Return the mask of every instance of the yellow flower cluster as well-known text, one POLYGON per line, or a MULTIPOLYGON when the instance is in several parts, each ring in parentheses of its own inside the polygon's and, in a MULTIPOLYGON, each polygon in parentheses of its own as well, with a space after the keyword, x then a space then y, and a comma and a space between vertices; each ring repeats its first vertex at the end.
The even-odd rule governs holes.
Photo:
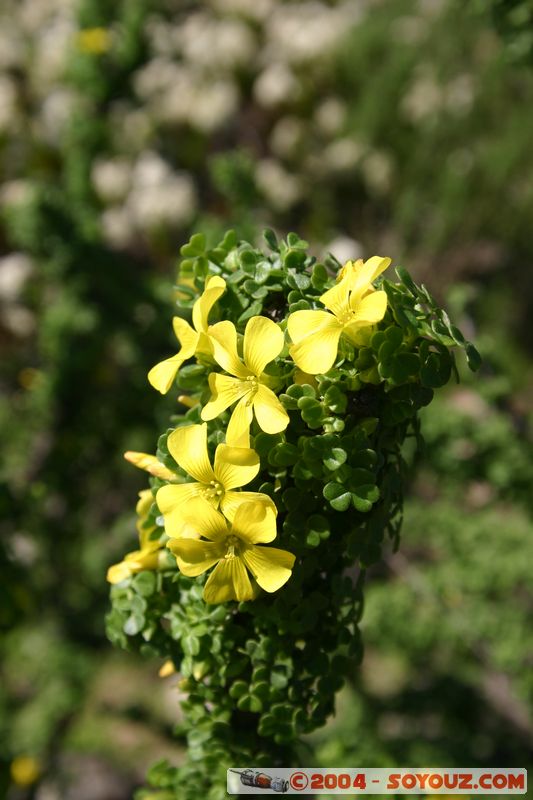
MULTIPOLYGON (((286 349, 283 329, 267 317, 255 316, 248 320, 240 348, 235 324, 225 320, 209 326, 209 312, 227 288, 224 279, 215 275, 206 281, 204 292, 194 304, 191 325, 178 316, 173 319, 174 330, 181 347, 178 353, 153 367, 148 376, 150 383, 163 394, 168 393, 183 362, 195 356, 202 362, 222 369, 209 373, 210 399, 200 412, 203 424, 178 427, 168 436, 168 449, 173 458, 192 480, 187 483, 149 454, 127 452, 126 459, 167 483, 156 492, 156 503, 164 519, 167 545, 183 574, 194 578, 213 568, 204 587, 204 599, 210 603, 252 600, 260 587, 269 593, 278 590, 290 577, 295 557, 287 551, 263 546, 275 540, 277 509, 272 499, 265 494, 243 490, 257 475, 261 466, 258 454, 250 447, 250 428, 254 417, 260 429, 269 434, 283 433, 290 419, 275 393, 276 381, 265 369, 286 349), (207 423, 232 407, 224 444, 218 444, 211 464, 207 444, 207 423)), ((387 304, 386 292, 374 289, 372 282, 390 265, 390 259, 374 257, 366 261, 348 262, 340 272, 336 284, 319 298, 327 310, 300 310, 289 315, 287 327, 291 339, 288 352, 295 366, 295 379, 301 382, 301 371, 309 376, 326 373, 336 362, 341 335, 357 344, 356 333, 384 318, 387 304)), ((140 525, 141 549, 126 556, 123 562, 110 568, 108 578, 113 584, 140 570, 158 568, 162 544, 140 525)), ((146 513, 144 502, 152 499, 143 493, 140 514, 146 513)))
POLYGON ((144 527, 153 499, 151 491, 147 489, 140 492, 136 509, 138 516, 137 529, 139 537, 140 549, 127 554, 121 562, 109 567, 107 574, 107 579, 110 583, 115 584, 120 582, 143 570, 155 570, 166 565, 166 553, 164 547, 159 538, 151 539, 156 526, 144 527))
POLYGON ((110 49, 112 42, 112 36, 108 29, 100 27, 82 29, 78 33, 77 42, 79 49, 83 52, 95 55, 100 55, 106 52, 110 49))

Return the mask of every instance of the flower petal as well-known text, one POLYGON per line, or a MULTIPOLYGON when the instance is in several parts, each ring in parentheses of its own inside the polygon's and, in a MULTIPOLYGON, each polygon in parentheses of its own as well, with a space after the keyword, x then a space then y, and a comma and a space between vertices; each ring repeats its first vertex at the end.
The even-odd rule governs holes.
POLYGON ((253 417, 253 409, 252 405, 249 401, 250 397, 243 397, 235 407, 229 421, 226 433, 226 442, 230 447, 249 448, 250 444, 250 427, 253 417))
POLYGON ((204 600, 209 603, 222 603, 231 600, 245 601, 253 599, 254 593, 243 561, 237 557, 221 559, 206 582, 203 595, 204 600))
MULTIPOLYGON (((226 518, 233 523, 238 508, 244 503, 249 502, 261 504, 270 510, 275 518, 277 515, 277 509, 272 499, 267 495, 263 493, 247 491, 232 491, 224 493, 220 506, 221 510, 226 518)), ((273 534, 271 539, 266 539, 262 538, 261 541, 272 541, 276 534, 275 526, 269 526, 268 531, 273 534)), ((264 525, 261 529, 264 537, 265 526, 264 525)))
POLYGON ((183 354, 183 348, 178 354, 155 365, 148 373, 148 380, 151 385, 162 394, 166 394, 172 386, 176 375, 184 362, 194 354, 192 353, 183 354))
POLYGON ((226 287, 226 283, 224 279, 219 276, 213 276, 206 281, 204 291, 195 303, 193 307, 192 317, 194 327, 198 333, 202 332, 206 333, 208 326, 208 316, 214 304, 224 292, 226 287))
POLYGON ((291 576, 295 556, 289 552, 278 548, 252 546, 243 552, 243 560, 252 573, 258 584, 267 592, 274 592, 283 586, 291 576))
POLYGON ((259 471, 260 465, 259 457, 255 451, 249 448, 233 447, 224 444, 220 444, 216 449, 214 463, 214 472, 217 481, 221 483, 226 491, 246 485, 255 478, 259 471))
POLYGON ((332 318, 330 312, 319 310, 301 310, 291 313, 288 319, 287 328, 290 336, 293 343, 297 344, 308 336, 315 333, 324 326, 329 326, 332 318))
POLYGON ((140 452, 130 451, 124 452, 124 458, 135 466, 148 472, 154 476, 166 480, 176 480, 176 474, 167 468, 153 455, 140 452))
POLYGON ((359 327, 376 323, 382 320, 385 314, 387 306, 387 295, 385 291, 372 291, 363 298, 358 304, 353 313, 353 321, 351 325, 355 324, 359 327))
POLYGON ((254 544, 273 541, 276 536, 276 514, 268 503, 254 501, 241 503, 236 511, 232 525, 232 533, 248 544, 254 544))
POLYGON ((223 557, 225 552, 225 547, 217 542, 208 542, 185 538, 172 538, 167 542, 167 546, 172 553, 176 556, 178 567, 183 574, 189 577, 196 577, 209 569, 223 557))
POLYGON ((331 320, 326 328, 325 326, 299 343, 292 345, 289 349, 290 355, 298 367, 305 372, 313 375, 327 373, 335 362, 337 356, 339 340, 342 330, 342 326, 335 317, 330 315, 331 320))
POLYGON ((109 567, 107 574, 107 581, 113 584, 119 583, 134 574, 143 570, 154 570, 158 568, 159 562, 159 551, 161 547, 157 540, 153 543, 155 547, 146 548, 128 553, 121 562, 109 567))
POLYGON ((139 499, 136 505, 136 512, 141 518, 147 515, 154 501, 154 497, 152 493, 151 489, 145 489, 138 492, 139 499))
POLYGON ((165 530, 168 536, 178 536, 182 535, 182 529, 185 521, 184 514, 191 501, 198 496, 203 489, 203 485, 199 483, 186 483, 177 485, 175 484, 163 486, 157 491, 156 498, 157 505, 164 518, 165 530))
POLYGON ((355 261, 355 262, 351 260, 347 261, 339 271, 336 277, 337 284, 345 277, 347 273, 350 273, 353 277, 358 268, 359 269, 363 262, 361 258, 355 261))
POLYGON ((355 280, 356 268, 353 262, 349 261, 344 266, 340 273, 342 277, 333 287, 321 295, 320 300, 332 313, 341 318, 349 309, 349 293, 355 280))
POLYGON ((206 500, 202 497, 194 497, 187 505, 183 512, 184 525, 183 530, 180 536, 189 538, 193 538, 197 536, 202 536, 212 541, 220 541, 226 538, 229 532, 227 522, 223 515, 219 512, 206 500))
MULTIPOLYGON (((196 349, 196 355, 198 360, 200 361, 200 356, 204 356, 203 362, 208 361, 213 362, 213 341, 208 333, 202 333, 199 334, 198 343, 196 349)), ((211 325, 208 331, 209 331, 211 327, 216 327, 211 325)))
POLYGON ((176 428, 168 437, 167 444, 169 452, 182 469, 202 484, 208 484, 215 479, 214 473, 210 463, 207 447, 207 423, 197 425, 190 425, 176 428))
POLYGON ((244 335, 243 352, 245 364, 254 375, 258 377, 262 374, 267 364, 274 360, 280 353, 284 346, 284 336, 280 327, 267 317, 256 316, 249 319, 246 326, 244 335))
POLYGON ((290 420, 288 415, 281 403, 272 390, 263 384, 259 384, 253 400, 253 407, 257 421, 262 430, 267 433, 272 434, 278 433, 285 430, 290 420))
POLYGON ((173 317, 173 326, 176 337, 182 346, 178 354, 155 365, 148 374, 148 379, 151 385, 163 394, 166 394, 170 389, 174 381, 177 372, 183 363, 194 355, 198 342, 199 336, 186 321, 179 317, 173 317))
POLYGON ((237 346, 237 332, 233 323, 229 321, 223 321, 209 327, 209 334, 213 347, 213 355, 218 364, 227 372, 237 377, 242 378, 248 377, 251 373, 244 365, 238 355, 237 346))
POLYGON ((354 311, 358 301, 374 280, 383 272, 388 268, 391 263, 391 259, 377 256, 373 256, 365 262, 361 264, 356 273, 356 277, 351 290, 350 306, 354 311))
POLYGON ((199 337, 199 333, 193 329, 189 323, 184 318, 177 316, 173 316, 172 323, 174 333, 183 350, 190 352, 192 356, 197 345, 199 337))
POLYGON ((144 527, 138 524, 137 529, 139 536, 139 540, 142 550, 146 552, 153 552, 159 549, 161 546, 159 539, 160 538, 152 539, 151 536, 156 527, 155 525, 144 527))
POLYGON ((230 406, 252 391, 249 383, 240 379, 212 372, 209 376, 209 385, 212 395, 210 400, 204 407, 201 412, 201 416, 202 420, 208 421, 217 417, 230 406))
POLYGON ((131 566, 127 562, 123 561, 108 567, 106 579, 110 584, 117 584, 130 577, 132 574, 131 566))

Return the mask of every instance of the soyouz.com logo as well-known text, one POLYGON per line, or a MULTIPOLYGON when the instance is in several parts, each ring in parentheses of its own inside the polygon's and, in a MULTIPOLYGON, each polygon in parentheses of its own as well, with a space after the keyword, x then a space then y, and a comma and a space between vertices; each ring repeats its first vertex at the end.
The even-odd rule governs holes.
POLYGON ((503 768, 448 768, 444 769, 426 768, 363 769, 341 768, 234 768, 227 770, 227 790, 229 794, 320 794, 410 794, 415 795, 432 794, 481 794, 486 795, 527 794, 527 770, 520 768, 515 769, 503 768))

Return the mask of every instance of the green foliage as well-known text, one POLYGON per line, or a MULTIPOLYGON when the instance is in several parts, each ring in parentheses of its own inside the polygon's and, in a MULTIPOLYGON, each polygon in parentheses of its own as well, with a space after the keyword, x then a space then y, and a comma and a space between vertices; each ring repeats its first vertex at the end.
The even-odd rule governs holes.
MULTIPOLYGON (((458 478, 452 502, 445 496, 429 505, 421 498, 411 503, 404 522, 409 532, 403 555, 389 556, 385 566, 366 586, 364 622, 365 662, 342 697, 343 712, 327 732, 317 732, 312 739, 320 764, 363 763, 372 766, 435 763, 457 766, 467 763, 477 766, 509 765, 528 762, 530 727, 525 709, 531 706, 533 691, 530 671, 525 668, 532 644, 527 607, 531 542, 529 517, 496 504, 474 509, 469 504, 467 485, 458 478), (420 736, 431 717, 431 735, 420 736)), ((444 483, 454 483, 448 471, 439 474, 444 483)), ((431 408, 426 417, 443 413, 431 408)))
MULTIPOLYGON (((492 0, 488 5, 496 29, 501 36, 505 44, 507 58, 514 63, 531 63, 533 56, 533 33, 532 29, 533 17, 533 6, 530 0, 492 0)), ((480 11, 486 12, 486 8, 480 4, 480 11)))

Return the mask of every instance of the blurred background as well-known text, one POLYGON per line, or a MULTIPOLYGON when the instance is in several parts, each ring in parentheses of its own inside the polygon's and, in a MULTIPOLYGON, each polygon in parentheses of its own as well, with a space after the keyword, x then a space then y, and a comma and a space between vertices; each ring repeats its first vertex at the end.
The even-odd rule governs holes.
POLYGON ((315 764, 338 766, 528 766, 532 736, 533 645, 531 575, 533 330, 531 323, 533 292, 533 5, 530 0, 357 0, 341 2, 318 0, 2 0, 0 6, 0 335, 1 357, 0 722, 0 796, 15 800, 128 800, 150 764, 165 756, 178 765, 184 750, 171 734, 179 715, 176 677, 159 678, 159 665, 113 649, 105 638, 106 568, 135 546, 134 505, 145 479, 121 459, 124 449, 152 451, 175 403, 150 389, 145 374, 154 363, 175 350, 170 323, 177 252, 194 229, 214 238, 230 227, 254 239, 264 224, 308 238, 317 256, 332 251, 339 259, 388 254, 427 284, 483 353, 484 368, 474 377, 461 365, 463 384, 449 387, 423 415, 426 451, 415 457, 400 554, 389 554, 370 576, 364 620, 365 660, 343 693, 336 718, 312 737, 315 764))

